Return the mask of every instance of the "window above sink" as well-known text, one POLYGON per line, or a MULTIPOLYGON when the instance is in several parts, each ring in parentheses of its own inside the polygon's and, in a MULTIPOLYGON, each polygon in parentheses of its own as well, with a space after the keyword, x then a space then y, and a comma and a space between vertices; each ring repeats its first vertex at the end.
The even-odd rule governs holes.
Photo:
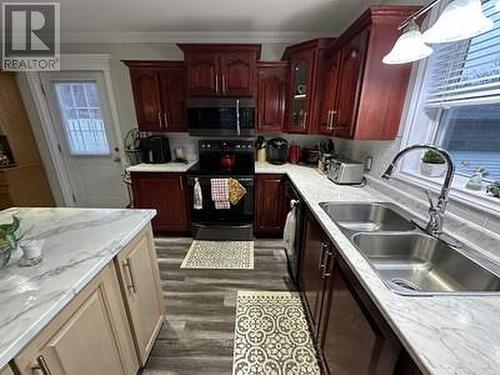
MULTIPOLYGON (((484 14, 496 23, 492 30, 474 38, 460 42, 439 44, 432 45, 434 53, 430 58, 415 64, 403 121, 402 132, 402 148, 419 143, 438 145, 448 150, 455 162, 456 173, 450 198, 490 212, 500 211, 500 199, 487 195, 486 186, 496 180, 500 179, 500 12, 495 7, 495 0, 487 0, 482 2, 484 14), (467 182, 475 171, 480 168, 484 169, 486 173, 482 190, 473 190, 466 188, 467 182)), ((426 189, 439 190, 443 177, 430 177, 421 173, 421 153, 415 152, 405 157, 400 166, 400 179, 426 189)), ((428 20, 430 24, 450 1, 443 1, 442 7, 437 7, 428 20)))

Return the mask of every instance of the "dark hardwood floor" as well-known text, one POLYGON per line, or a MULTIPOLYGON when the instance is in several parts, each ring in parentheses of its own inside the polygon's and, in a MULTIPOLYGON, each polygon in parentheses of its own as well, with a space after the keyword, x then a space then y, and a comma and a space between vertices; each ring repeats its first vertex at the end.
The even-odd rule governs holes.
POLYGON ((266 240, 255 240, 255 261, 254 270, 199 270, 179 269, 190 245, 192 239, 156 239, 156 244, 161 278, 166 304, 166 319, 143 373, 148 375, 183 374, 232 374, 233 337, 237 291, 243 290, 255 290, 278 291, 295 290, 289 276, 285 254, 280 241, 266 240))

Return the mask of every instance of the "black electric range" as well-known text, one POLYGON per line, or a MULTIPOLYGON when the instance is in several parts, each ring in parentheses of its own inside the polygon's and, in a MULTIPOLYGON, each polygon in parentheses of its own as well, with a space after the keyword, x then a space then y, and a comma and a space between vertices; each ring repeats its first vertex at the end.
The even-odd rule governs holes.
POLYGON ((191 223, 192 234, 195 239, 212 240, 253 240, 255 169, 255 151, 252 141, 232 140, 199 140, 199 162, 187 170, 188 177, 189 201, 191 209, 191 223), (246 193, 236 204, 224 209, 217 209, 212 199, 212 179, 232 178, 237 180, 245 188, 246 193), (200 186, 202 194, 202 207, 195 208, 194 201, 195 187, 196 183, 200 186))

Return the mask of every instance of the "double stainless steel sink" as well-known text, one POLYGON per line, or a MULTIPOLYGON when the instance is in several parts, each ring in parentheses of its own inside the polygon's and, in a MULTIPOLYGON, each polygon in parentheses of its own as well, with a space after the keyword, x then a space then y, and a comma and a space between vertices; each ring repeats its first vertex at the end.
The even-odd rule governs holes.
POLYGON ((477 295, 500 294, 500 278, 465 255, 461 251, 437 238, 428 235, 415 224, 410 216, 396 205, 389 203, 342 203, 324 202, 319 205, 348 237, 369 263, 381 280, 395 293, 414 296, 458 294, 469 295, 477 295))

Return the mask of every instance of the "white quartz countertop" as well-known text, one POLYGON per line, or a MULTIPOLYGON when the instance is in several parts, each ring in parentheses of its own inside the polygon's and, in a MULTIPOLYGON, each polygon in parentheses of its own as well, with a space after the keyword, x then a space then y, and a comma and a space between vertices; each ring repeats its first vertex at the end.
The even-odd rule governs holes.
POLYGON ((104 268, 114 257, 155 215, 155 210, 107 209, 45 208, 13 208, 0 212, 0 223, 10 223, 13 213, 21 219, 21 229, 24 234, 23 240, 34 239, 44 240, 42 249, 43 261, 35 267, 21 267, 14 262, 0 272, 0 369, 19 353, 76 294, 104 268))
POLYGON ((286 173, 294 184, 304 200, 347 263, 371 297, 407 350, 424 373, 437 374, 500 374, 500 296, 432 296, 418 297, 400 296, 390 291, 381 281, 361 254, 319 206, 319 202, 332 201, 389 201, 371 188, 359 188, 336 185, 315 169, 287 164, 280 166, 274 166, 268 163, 256 163, 256 173, 286 173))
POLYGON ((197 161, 190 161, 186 163, 178 162, 173 162, 158 164, 149 164, 143 163, 128 167, 127 170, 129 172, 153 172, 176 173, 183 173, 187 171, 190 167, 194 165, 197 161))

